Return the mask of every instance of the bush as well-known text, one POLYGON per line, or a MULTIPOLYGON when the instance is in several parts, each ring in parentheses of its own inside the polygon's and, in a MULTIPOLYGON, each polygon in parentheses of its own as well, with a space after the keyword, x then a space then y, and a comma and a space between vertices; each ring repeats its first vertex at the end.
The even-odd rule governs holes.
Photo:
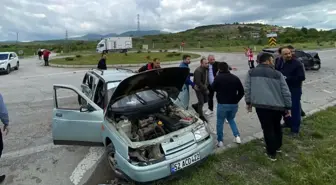
POLYGON ((168 50, 164 50, 164 52, 168 52, 168 50))
POLYGON ((137 53, 142 53, 142 51, 140 50, 138 50, 137 53))
POLYGON ((65 60, 68 61, 73 61, 75 59, 72 57, 66 57, 65 60))
POLYGON ((76 54, 76 58, 80 58, 82 56, 78 54, 77 56, 76 54))
POLYGON ((177 56, 181 56, 181 53, 176 53, 173 55, 177 56))
POLYGON ((149 51, 148 49, 148 53, 151 53, 150 49, 149 51))
POLYGON ((162 50, 159 50, 159 52, 162 52, 162 50))

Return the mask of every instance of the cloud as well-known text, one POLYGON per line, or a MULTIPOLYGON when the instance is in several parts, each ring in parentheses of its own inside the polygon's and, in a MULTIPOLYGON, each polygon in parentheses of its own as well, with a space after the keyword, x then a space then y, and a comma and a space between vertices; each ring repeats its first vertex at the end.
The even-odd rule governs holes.
POLYGON ((137 14, 140 14, 140 26, 141 30, 155 29, 174 32, 188 29, 203 25, 238 22, 255 22, 280 25, 285 26, 304 27, 314 27, 326 29, 331 29, 336 27, 336 2, 333 0, 294 0, 287 2, 280 0, 238 0, 234 1, 230 0, 120 0, 94 0, 90 1, 84 0, 47 0, 43 1, 31 0, 20 0, 14 1, 6 0, 2 0, 0 23, 1 30, 0 35, 0 40, 15 40, 18 31, 20 40, 30 40, 64 38, 67 29, 69 36, 82 35, 89 33, 107 34, 108 33, 120 33, 126 31, 137 29, 137 14))

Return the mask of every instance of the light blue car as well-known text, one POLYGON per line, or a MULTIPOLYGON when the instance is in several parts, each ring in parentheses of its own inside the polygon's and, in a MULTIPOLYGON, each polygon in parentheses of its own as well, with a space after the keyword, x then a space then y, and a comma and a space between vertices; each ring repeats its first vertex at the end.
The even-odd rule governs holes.
POLYGON ((118 177, 138 182, 148 182, 167 177, 199 162, 209 156, 214 151, 214 141, 206 124, 192 113, 174 104, 189 72, 188 68, 173 67, 154 70, 136 74, 122 70, 109 70, 102 72, 92 70, 92 76, 88 75, 84 78, 81 90, 69 85, 54 85, 54 105, 52 121, 52 133, 54 144, 103 146, 107 149, 105 153, 107 161, 118 177), (98 77, 91 79, 90 83, 86 83, 90 77, 98 77))

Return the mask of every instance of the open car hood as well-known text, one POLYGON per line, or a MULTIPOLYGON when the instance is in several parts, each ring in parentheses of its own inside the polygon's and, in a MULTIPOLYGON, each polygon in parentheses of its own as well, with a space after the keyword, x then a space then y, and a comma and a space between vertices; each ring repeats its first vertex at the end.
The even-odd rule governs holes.
POLYGON ((111 96, 109 104, 112 105, 121 98, 134 94, 138 92, 152 89, 163 90, 167 92, 170 98, 176 99, 178 96, 185 82, 185 81, 189 74, 189 68, 173 67, 168 68, 164 68, 147 71, 131 76, 121 81, 111 96))

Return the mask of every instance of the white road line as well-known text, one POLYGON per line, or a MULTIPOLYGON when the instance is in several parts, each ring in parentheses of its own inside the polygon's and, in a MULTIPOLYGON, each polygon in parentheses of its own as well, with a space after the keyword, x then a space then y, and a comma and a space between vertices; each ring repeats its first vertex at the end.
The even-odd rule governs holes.
POLYGON ((329 91, 325 89, 322 91, 330 94, 334 93, 332 92, 334 91, 329 91))
POLYGON ((41 77, 52 76, 59 75, 70 74, 84 72, 89 71, 87 70, 80 70, 76 71, 70 71, 57 73, 45 74, 38 75, 28 76, 23 76, 19 78, 26 78, 24 79, 31 78, 41 77))
POLYGON ((22 157, 28 155, 34 154, 40 152, 51 150, 53 149, 62 147, 62 145, 55 145, 52 143, 48 143, 50 144, 47 144, 39 146, 28 148, 16 151, 5 153, 1 156, 3 160, 4 159, 10 159, 22 157))
POLYGON ((321 81, 334 77, 336 75, 330 75, 328 76, 327 76, 323 78, 318 79, 306 82, 302 83, 305 84, 309 84, 321 81))
POLYGON ((75 185, 78 185, 86 172, 94 166, 103 155, 105 150, 105 148, 99 147, 91 147, 89 150, 89 152, 77 166, 70 177, 71 182, 75 185))

